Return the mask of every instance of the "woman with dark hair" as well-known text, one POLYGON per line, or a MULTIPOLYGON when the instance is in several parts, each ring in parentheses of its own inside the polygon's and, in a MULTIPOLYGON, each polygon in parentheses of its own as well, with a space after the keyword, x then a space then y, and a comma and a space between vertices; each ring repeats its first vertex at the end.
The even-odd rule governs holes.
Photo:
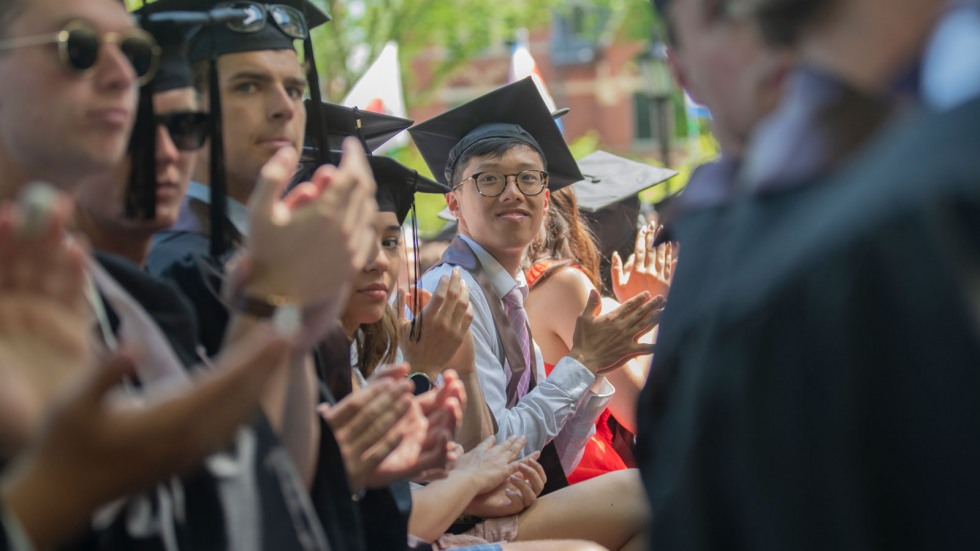
MULTIPOLYGON (((584 307, 591 292, 603 290, 599 272, 600 256, 591 231, 581 220, 574 190, 570 187, 552 193, 550 207, 540 235, 528 248, 525 273, 530 290, 525 306, 536 342, 540 346, 547 371, 570 350, 577 318, 584 307)), ((649 356, 635 358, 622 367, 605 375, 617 390, 609 404, 596 423, 596 432, 586 446, 581 462, 568 477, 570 483, 580 482, 610 471, 620 470, 635 466, 632 454, 635 431, 636 399, 645 382, 650 362, 649 356)), ((668 244, 661 245, 655 255, 652 244, 656 231, 645 226, 638 234, 636 254, 627 261, 625 269, 614 257, 613 266, 620 266, 617 276, 627 273, 631 276, 634 266, 647 268, 646 257, 659 258, 659 262, 651 264, 652 272, 664 285, 658 289, 650 289, 654 295, 665 295, 669 278, 670 260, 665 261, 668 244)), ((620 298, 629 298, 620 277, 614 277, 613 284, 620 298)), ((618 306, 614 299, 604 298, 603 310, 618 306)))

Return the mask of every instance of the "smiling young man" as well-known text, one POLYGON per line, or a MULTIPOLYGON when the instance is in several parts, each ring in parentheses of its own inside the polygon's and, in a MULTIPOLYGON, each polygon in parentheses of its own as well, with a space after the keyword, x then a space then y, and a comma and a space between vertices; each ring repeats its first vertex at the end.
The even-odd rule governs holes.
POLYGON ((599 414, 614 390, 601 373, 649 350, 634 339, 654 324, 653 315, 658 303, 644 294, 608 316, 592 317, 599 298, 595 296, 579 322, 571 355, 560 360, 551 375, 546 377, 541 356, 533 344, 522 305, 527 289, 520 267, 525 250, 541 229, 551 192, 583 178, 531 79, 524 79, 409 129, 434 175, 454 189, 446 195, 447 205, 459 222, 459 235, 442 258, 442 262, 423 276, 421 283, 426 290, 433 291, 441 278, 458 265, 470 290, 477 372, 487 404, 496 424, 498 442, 516 434, 528 437, 524 453, 540 452, 549 477, 549 491, 564 486, 564 474, 575 468, 599 414))

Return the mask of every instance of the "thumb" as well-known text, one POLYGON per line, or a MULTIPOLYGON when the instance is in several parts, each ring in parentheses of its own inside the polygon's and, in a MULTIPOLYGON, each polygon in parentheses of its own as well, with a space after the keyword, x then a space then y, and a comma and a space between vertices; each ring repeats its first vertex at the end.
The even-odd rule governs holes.
POLYGON ((612 255, 610 270, 611 280, 616 284, 622 285, 624 283, 623 278, 623 270, 622 261, 618 251, 614 251, 612 255))
POLYGON ((400 324, 404 324, 407 320, 405 318, 405 314, 406 292, 404 288, 398 284, 396 294, 396 308, 397 318, 400 324))
POLYGON ((590 293, 587 302, 583 311, 583 315, 589 318, 593 318, 598 315, 601 304, 601 298, 598 292, 594 289, 590 291, 590 293))
POLYGON ((249 204, 250 210, 263 218, 270 218, 277 203, 292 174, 297 162, 296 152, 291 148, 285 147, 278 150, 262 168, 249 204))

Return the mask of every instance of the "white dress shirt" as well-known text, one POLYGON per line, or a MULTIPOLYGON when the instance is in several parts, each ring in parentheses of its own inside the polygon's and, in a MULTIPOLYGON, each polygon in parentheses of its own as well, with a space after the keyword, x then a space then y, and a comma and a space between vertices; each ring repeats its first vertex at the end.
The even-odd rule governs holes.
MULTIPOLYGON (((229 222, 233 225, 240 235, 244 236, 248 236, 248 210, 246 206, 229 196, 226 196, 226 216, 229 222)), ((210 190, 209 186, 196 181, 191 181, 186 192, 185 201, 196 200, 207 205, 211 205, 210 190)))
MULTIPOLYGON (((472 275, 462 268, 462 278, 470 291, 470 304, 474 314, 471 330, 474 340, 477 375, 487 403, 498 424, 497 442, 515 435, 528 437, 522 455, 539 451, 553 439, 564 470, 568 474, 577 466, 586 444, 595 431, 595 423, 614 392, 613 386, 602 377, 597 390, 591 389, 597 377, 576 359, 564 356, 555 366, 550 376, 546 376, 540 348, 535 344, 537 385, 512 408, 507 408, 506 388, 509 372, 485 294, 472 275)), ((483 248, 467 237, 460 236, 473 250, 497 296, 491 298, 498 301, 514 287, 524 283, 524 275, 520 273, 514 278, 483 248)), ((433 293, 441 277, 450 275, 454 266, 442 265, 431 270, 421 278, 421 287, 433 293)))

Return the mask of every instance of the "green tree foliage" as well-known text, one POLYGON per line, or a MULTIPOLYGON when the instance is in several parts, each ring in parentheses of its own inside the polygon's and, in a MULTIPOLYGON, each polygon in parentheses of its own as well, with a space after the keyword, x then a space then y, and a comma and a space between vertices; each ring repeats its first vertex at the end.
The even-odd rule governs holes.
POLYGON ((374 60, 388 41, 397 41, 399 47, 408 105, 427 100, 426 94, 438 88, 457 70, 475 58, 511 39, 516 28, 546 25, 552 9, 560 0, 397 0, 313 0, 330 14, 334 21, 314 32, 314 43, 317 54, 317 66, 323 76, 325 96, 335 101, 340 100, 361 75, 366 67, 352 67, 347 63, 358 44, 366 47, 368 60, 374 60), (435 47, 435 65, 431 77, 423 83, 411 70, 410 61, 431 47, 435 47), (413 96, 411 90, 424 90, 413 96))

